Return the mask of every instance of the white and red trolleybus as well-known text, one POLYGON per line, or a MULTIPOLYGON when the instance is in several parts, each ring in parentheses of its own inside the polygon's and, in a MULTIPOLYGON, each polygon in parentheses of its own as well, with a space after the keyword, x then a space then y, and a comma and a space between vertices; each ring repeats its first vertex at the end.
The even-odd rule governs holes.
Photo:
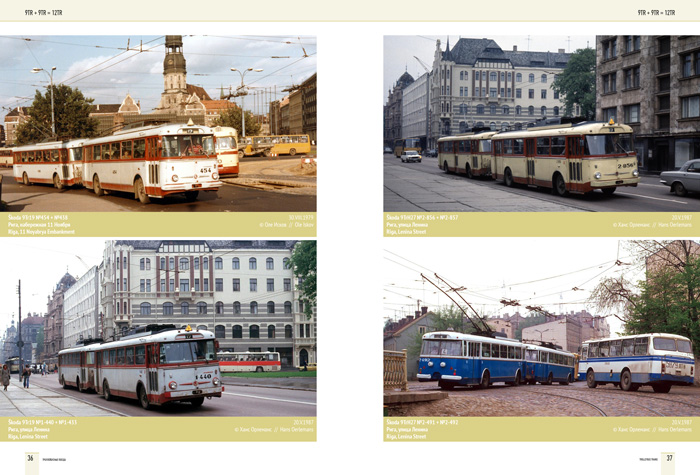
POLYGON ((223 390, 219 365, 216 355, 217 343, 211 331, 193 331, 189 326, 186 329, 145 331, 124 337, 120 341, 93 344, 62 350, 59 354, 59 381, 65 389, 70 386, 76 387, 81 391, 92 389, 109 400, 116 396, 137 399, 144 408, 185 400, 198 407, 204 402, 204 398, 221 397, 223 390))
POLYGON ((220 176, 237 176, 239 173, 239 161, 237 139, 237 132, 235 128, 218 126, 213 128, 215 140, 215 147, 218 163, 218 171, 220 176))
POLYGON ((110 136, 86 140, 83 155, 84 161, 83 182, 86 187, 93 189, 96 195, 102 195, 107 190, 131 192, 143 203, 148 203, 152 197, 164 197, 171 194, 184 193, 188 200, 196 200, 199 191, 216 191, 221 185, 212 129, 208 127, 190 124, 171 124, 125 129, 110 136))
POLYGON ((447 173, 459 173, 471 178, 479 176, 489 176, 491 172, 491 160, 492 156, 491 139, 497 132, 493 131, 480 131, 478 132, 471 132, 454 136, 439 138, 438 143, 438 166, 447 173))
POLYGON ((79 140, 47 142, 21 146, 13 148, 13 174, 16 181, 28 185, 34 183, 51 184, 58 189, 68 186, 79 185, 82 181, 82 147, 85 140, 79 140))
POLYGON ((281 371, 281 366, 280 356, 278 352, 220 352, 218 356, 219 361, 222 372, 258 372, 281 371))

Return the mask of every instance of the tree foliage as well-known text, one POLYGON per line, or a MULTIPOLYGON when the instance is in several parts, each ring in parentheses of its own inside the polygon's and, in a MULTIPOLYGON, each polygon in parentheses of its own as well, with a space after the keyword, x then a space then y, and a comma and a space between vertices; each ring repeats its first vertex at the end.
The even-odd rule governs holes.
POLYGON ((74 89, 66 85, 60 84, 50 86, 44 94, 37 90, 33 102, 28 111, 29 119, 17 127, 17 144, 37 143, 50 138, 66 139, 96 137, 99 121, 89 116, 93 99, 84 97, 79 89, 74 89), (51 101, 51 88, 53 88, 53 95, 55 126, 56 135, 52 138, 51 101))
POLYGON ((595 71, 596 63, 596 57, 595 50, 590 48, 576 50, 571 56, 564 71, 556 77, 552 85, 553 89, 563 96, 565 107, 565 115, 572 116, 574 111, 574 105, 579 104, 581 108, 581 115, 590 121, 595 118, 596 102, 595 71))
POLYGON ((300 301, 302 302, 304 312, 308 319, 311 319, 316 302, 317 296, 317 248, 315 239, 310 241, 300 241, 294 248, 289 264, 290 268, 293 269, 294 275, 301 280, 297 287, 300 292, 300 301))
MULTIPOLYGON (((470 333, 474 330, 473 326, 469 323, 461 310, 455 304, 448 306, 444 306, 435 311, 431 312, 430 320, 431 324, 427 331, 455 331, 463 333, 470 333)), ((423 334, 416 332, 408 346, 407 351, 409 358, 419 356, 422 344, 422 338, 423 334)))
MULTIPOLYGON (((242 126, 241 109, 236 107, 232 107, 224 110, 214 123, 214 125, 220 126, 231 127, 235 128, 241 136, 242 126)), ((261 125, 257 123, 254 116, 250 111, 245 111, 245 122, 246 136, 250 136, 259 135, 261 130, 261 125)))

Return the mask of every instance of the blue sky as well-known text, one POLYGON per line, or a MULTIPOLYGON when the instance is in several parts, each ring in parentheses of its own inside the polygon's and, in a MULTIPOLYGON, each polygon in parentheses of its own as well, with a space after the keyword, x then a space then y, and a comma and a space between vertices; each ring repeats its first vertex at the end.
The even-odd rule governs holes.
MULTIPOLYGON (((141 104, 143 112, 149 112, 157 106, 163 87, 164 36, 0 36, 0 105, 3 115, 15 107, 31 105, 36 89, 43 91, 50 81, 46 73, 31 73, 32 68, 42 68, 48 71, 55 66, 54 83, 63 83, 79 89, 96 104, 120 103, 128 93, 141 104)), ((298 84, 316 72, 316 38, 311 36, 231 36, 183 35, 183 51, 187 64, 187 83, 204 87, 213 99, 218 99, 222 85, 226 89, 240 85, 240 76, 229 69, 262 68, 264 72, 248 72, 244 82, 255 90, 277 86, 277 100, 285 95, 281 90, 293 84, 298 84)), ((253 98, 248 95, 245 108, 252 109, 253 98)), ((269 95, 264 101, 269 102, 269 95)))

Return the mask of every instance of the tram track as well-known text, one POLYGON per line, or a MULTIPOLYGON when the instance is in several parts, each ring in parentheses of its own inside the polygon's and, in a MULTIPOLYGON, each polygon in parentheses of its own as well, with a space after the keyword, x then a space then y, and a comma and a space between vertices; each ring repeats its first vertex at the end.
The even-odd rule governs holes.
POLYGON ((522 391, 537 394, 543 394, 549 396, 557 397, 562 398, 573 400, 587 405, 591 407, 597 411, 603 417, 608 417, 604 410, 597 406, 597 405, 579 398, 572 397, 559 394, 533 390, 524 390, 522 391))

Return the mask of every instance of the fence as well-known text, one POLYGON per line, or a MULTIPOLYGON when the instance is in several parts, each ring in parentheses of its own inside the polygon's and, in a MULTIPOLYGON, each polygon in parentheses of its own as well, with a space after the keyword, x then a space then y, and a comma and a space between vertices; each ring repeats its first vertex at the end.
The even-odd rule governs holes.
POLYGON ((384 389, 400 389, 405 392, 408 388, 407 383, 407 359, 406 350, 400 351, 388 351, 384 350, 384 389))

